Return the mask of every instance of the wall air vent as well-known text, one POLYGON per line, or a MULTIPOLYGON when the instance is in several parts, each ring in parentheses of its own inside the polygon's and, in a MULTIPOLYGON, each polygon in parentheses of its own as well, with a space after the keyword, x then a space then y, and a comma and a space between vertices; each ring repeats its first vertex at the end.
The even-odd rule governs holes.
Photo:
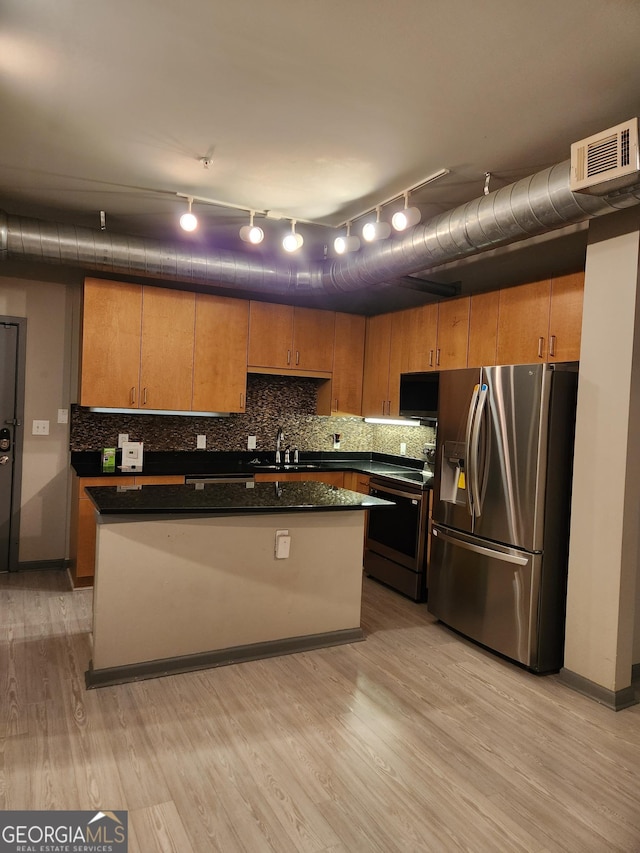
POLYGON ((570 191, 604 195, 620 188, 633 185, 640 180, 640 158, 638 146, 638 117, 582 140, 571 145, 571 162, 570 191))

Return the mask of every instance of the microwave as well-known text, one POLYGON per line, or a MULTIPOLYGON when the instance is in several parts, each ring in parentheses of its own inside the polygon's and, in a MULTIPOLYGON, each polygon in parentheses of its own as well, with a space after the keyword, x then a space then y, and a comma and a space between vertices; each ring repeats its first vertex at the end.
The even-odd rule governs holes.
POLYGON ((400 415, 405 417, 431 419, 437 419, 438 413, 438 402, 439 372, 429 372, 427 373, 413 373, 401 374, 400 383, 400 415))

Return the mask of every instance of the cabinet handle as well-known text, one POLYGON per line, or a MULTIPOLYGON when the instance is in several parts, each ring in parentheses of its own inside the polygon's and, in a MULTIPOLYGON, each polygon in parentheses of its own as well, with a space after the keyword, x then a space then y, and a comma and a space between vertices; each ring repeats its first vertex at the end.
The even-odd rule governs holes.
POLYGON ((436 365, 439 366, 440 364, 440 352, 441 352, 440 348, 437 348, 436 351, 436 365))
POLYGON ((130 399, 130 403, 135 406, 136 400, 136 390, 135 386, 131 386, 130 399))
POLYGON ((147 403, 147 389, 148 388, 144 387, 143 392, 143 405, 146 405, 147 403))
POLYGON ((556 354, 555 350, 556 340, 556 335, 551 335, 550 338, 549 351, 549 355, 554 358, 556 354))
POLYGON ((289 348, 287 351, 287 365, 290 365, 291 361, 291 351, 289 348))
POLYGON ((240 408, 243 409, 244 409, 245 405, 244 398, 244 393, 241 392, 240 395, 240 408))
POLYGON ((300 355, 299 351, 296 351, 296 365, 299 365, 300 361, 300 355))
POLYGON ((433 350, 432 348, 429 352, 429 366, 432 367, 433 367, 433 350))
POLYGON ((538 340, 538 357, 541 358, 543 357, 543 351, 544 337, 540 336, 538 340))
POLYGON ((338 398, 335 398, 335 404, 334 411, 338 411, 338 398))
POLYGON ((382 415, 384 416, 386 413, 386 400, 383 400, 382 403, 382 415))

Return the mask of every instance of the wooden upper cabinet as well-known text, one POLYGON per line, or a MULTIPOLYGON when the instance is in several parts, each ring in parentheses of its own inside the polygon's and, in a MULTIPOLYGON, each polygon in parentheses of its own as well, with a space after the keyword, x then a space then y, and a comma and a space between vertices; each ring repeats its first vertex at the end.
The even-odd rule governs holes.
POLYGON ((271 369, 298 374, 331 373, 333 357, 335 313, 330 311, 294 307, 251 301, 250 308, 248 367, 271 369))
POLYGON ((532 363, 543 361, 573 361, 579 359, 584 279, 583 272, 500 290, 499 306, 497 364, 532 363))
POLYGON ((249 340, 248 349, 248 365, 255 367, 275 367, 289 369, 292 365, 293 313, 293 307, 284 305, 251 301, 250 308, 249 340))
POLYGON ((406 311, 366 318, 366 328, 362 409, 363 416, 388 416, 398 415, 399 409, 400 375, 404 367, 403 348, 406 329, 406 311))
POLYGON ((195 311, 195 296, 193 292, 179 291, 143 286, 140 393, 139 408, 167 410, 192 410, 195 311))
POLYGON ((497 364, 535 363, 546 360, 551 284, 549 279, 500 290, 498 327, 497 364))
POLYGON ((469 338, 467 366, 474 367, 496 365, 499 306, 500 291, 491 291, 486 293, 475 294, 470 297, 469 338))
POLYGON ((584 289, 584 272, 551 279, 551 299, 550 303, 548 360, 554 362, 579 360, 580 356, 581 332, 584 289))
POLYGON ((206 294, 196 294, 195 311, 195 332, 192 409, 198 411, 244 412, 246 405, 247 352, 249 317, 249 301, 206 294))
POLYGON ((296 307, 294 311, 293 334, 293 365, 295 369, 324 372, 331 372, 333 367, 334 351, 335 319, 335 312, 322 310, 296 307))
POLYGON ((366 324, 362 408, 362 416, 383 416, 388 414, 389 398, 389 367, 391 347, 391 331, 392 323, 390 313, 366 318, 366 324))
POLYGON ((437 339, 438 333, 438 303, 432 303, 403 311, 405 316, 402 364, 402 372, 423 372, 437 369, 436 362, 437 339))
POLYGON ((86 279, 84 284, 81 359, 80 406, 89 406, 123 408, 137 406, 140 378, 140 352, 142 305, 142 286, 91 279, 86 279))
POLYGON ((467 365, 470 301, 468 296, 439 302, 438 307, 437 342, 435 363, 438 370, 462 368, 467 365))
POLYGON ((362 394, 365 336, 366 320, 364 316, 336 312, 332 378, 321 385, 318 391, 318 404, 317 413, 323 415, 337 414, 352 415, 360 415, 362 411, 362 394))

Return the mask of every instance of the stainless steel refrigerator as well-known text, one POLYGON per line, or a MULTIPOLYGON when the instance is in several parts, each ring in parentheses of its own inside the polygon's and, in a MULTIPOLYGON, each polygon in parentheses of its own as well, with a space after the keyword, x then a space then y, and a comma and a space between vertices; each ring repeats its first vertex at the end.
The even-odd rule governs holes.
POLYGON ((446 625, 536 672, 556 672, 562 665, 563 656, 570 499, 577 379, 577 364, 536 364, 489 367, 449 371, 440 374, 436 472, 434 486, 431 555, 428 573, 428 609, 446 625))

